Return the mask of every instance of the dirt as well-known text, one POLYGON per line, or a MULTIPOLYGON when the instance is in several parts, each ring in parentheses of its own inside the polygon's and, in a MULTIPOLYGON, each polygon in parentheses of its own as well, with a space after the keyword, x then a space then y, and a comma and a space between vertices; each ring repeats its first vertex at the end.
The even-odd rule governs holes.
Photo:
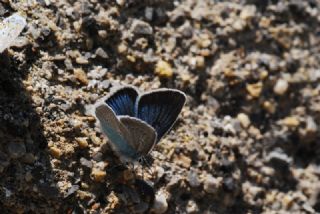
POLYGON ((27 18, 27 24, 18 41, 0 55, 0 201, 1 213, 255 213, 315 213, 320 212, 320 46, 320 2, 315 0, 303 1, 252 0, 232 1, 189 0, 179 1, 152 0, 146 1, 123 0, 111 1, 85 0, 76 1, 72 0, 10 1, 0 1, 0 20, 18 12, 27 18), (186 93, 188 100, 173 128, 151 153, 146 164, 135 166, 135 170, 122 164, 109 146, 107 138, 102 134, 95 118, 88 109, 100 98, 108 94, 113 87, 126 84, 135 86, 142 91, 165 87, 178 89, 186 93))

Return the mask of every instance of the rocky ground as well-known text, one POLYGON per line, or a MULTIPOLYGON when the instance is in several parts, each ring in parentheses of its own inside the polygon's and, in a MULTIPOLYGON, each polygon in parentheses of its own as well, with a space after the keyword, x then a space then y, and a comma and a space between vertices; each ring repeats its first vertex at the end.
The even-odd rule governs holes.
POLYGON ((26 16, 28 24, 15 44, 0 56, 0 201, 1 213, 140 213, 144 212, 165 213, 315 213, 320 211, 320 8, 320 1, 242 0, 227 1, 197 0, 168 1, 164 0, 135 1, 131 0, 102 1, 98 0, 35 0, 13 1, 5 0, 0 2, 0 17, 6 17, 18 11, 26 16), (150 166, 136 167, 135 173, 120 164, 95 122, 95 118, 86 111, 95 101, 108 93, 113 86, 131 84, 143 90, 165 87, 180 89, 188 95, 188 101, 172 131, 155 148, 148 160, 150 166))

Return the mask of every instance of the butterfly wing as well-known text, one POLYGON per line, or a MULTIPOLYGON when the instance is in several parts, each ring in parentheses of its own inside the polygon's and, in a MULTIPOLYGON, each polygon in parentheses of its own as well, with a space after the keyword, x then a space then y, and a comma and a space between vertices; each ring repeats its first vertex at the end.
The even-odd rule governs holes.
POLYGON ((178 90, 170 89, 158 89, 160 90, 155 90, 144 94, 139 97, 137 101, 136 106, 137 111, 136 113, 136 117, 144 121, 150 125, 156 130, 157 136, 157 142, 168 132, 175 122, 184 105, 186 101, 186 95, 182 92, 178 90))
POLYGON ((131 146, 137 148, 137 150, 140 156, 144 156, 148 154, 152 149, 156 142, 157 136, 156 131, 149 125, 143 121, 139 119, 131 117, 125 116, 120 116, 120 120, 121 122, 130 132, 131 141, 130 141, 133 145, 131 146))
POLYGON ((96 107, 95 113, 100 123, 103 133, 108 137, 110 144, 112 148, 120 157, 121 158, 127 161, 135 160, 137 154, 136 149, 132 146, 133 145, 128 143, 127 139, 129 139, 130 132, 126 128, 119 120, 116 116, 115 114, 110 107, 104 104, 96 107))
POLYGON ((111 107, 111 108, 117 116, 122 115, 134 116, 134 110, 136 99, 138 96, 138 91, 133 87, 126 86, 124 87, 119 88, 112 93, 105 99, 105 103, 109 106, 111 107))

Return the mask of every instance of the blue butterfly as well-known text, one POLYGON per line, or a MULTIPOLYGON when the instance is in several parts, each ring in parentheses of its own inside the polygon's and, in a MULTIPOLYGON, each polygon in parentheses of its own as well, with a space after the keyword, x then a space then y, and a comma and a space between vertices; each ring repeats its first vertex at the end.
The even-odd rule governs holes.
POLYGON ((145 156, 151 151, 155 144, 159 142, 162 137, 171 129, 182 109, 186 101, 186 95, 182 92, 178 90, 164 88, 144 93, 140 93, 136 88, 129 86, 125 86, 119 88, 103 99, 96 105, 95 112, 96 116, 100 123, 102 131, 108 138, 112 149, 119 155, 121 160, 125 162, 134 162, 145 156))

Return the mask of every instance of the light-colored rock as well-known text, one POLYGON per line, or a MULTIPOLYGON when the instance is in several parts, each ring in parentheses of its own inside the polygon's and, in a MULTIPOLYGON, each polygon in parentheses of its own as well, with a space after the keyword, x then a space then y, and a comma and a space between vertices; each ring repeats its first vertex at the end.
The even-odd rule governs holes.
POLYGON ((276 83, 273 89, 274 92, 278 95, 283 95, 287 92, 289 85, 289 84, 286 80, 282 79, 279 79, 276 83))

